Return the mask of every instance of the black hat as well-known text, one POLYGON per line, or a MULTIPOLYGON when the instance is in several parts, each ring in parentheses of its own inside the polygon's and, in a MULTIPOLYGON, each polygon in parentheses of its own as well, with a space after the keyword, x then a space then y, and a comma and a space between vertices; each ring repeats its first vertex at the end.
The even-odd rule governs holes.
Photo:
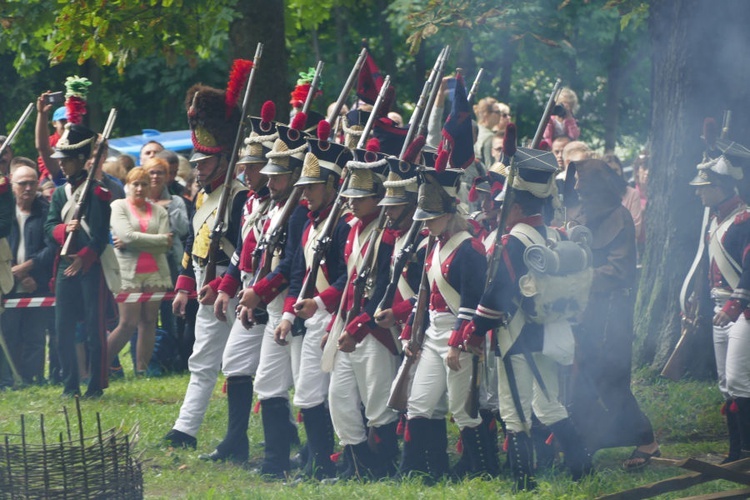
POLYGON ((384 191, 383 183, 388 165, 386 156, 376 151, 358 149, 354 151, 354 159, 346 163, 346 167, 349 171, 347 178, 346 187, 341 193, 342 196, 349 198, 362 198, 382 195, 384 191))
POLYGON ((417 208, 412 219, 421 221, 435 219, 443 215, 451 213, 456 213, 458 205, 457 196, 458 186, 463 170, 459 169, 447 169, 441 172, 432 169, 424 172, 423 181, 419 187, 417 202, 417 208))
POLYGON ((67 123, 62 135, 55 146, 56 151, 52 154, 51 158, 74 158, 84 160, 88 159, 91 155, 92 145, 96 138, 96 134, 91 130, 81 125, 67 123))
POLYGON ((308 139, 309 151, 305 156, 300 179, 294 185, 303 185, 321 183, 325 183, 331 176, 335 176, 336 180, 340 177, 344 166, 353 159, 352 151, 340 144, 318 139, 308 139))
POLYGON ((412 204, 416 203, 418 190, 417 172, 420 167, 412 163, 392 157, 387 158, 389 169, 387 180, 383 183, 385 188, 385 196, 379 203, 380 206, 394 206, 412 204))
MULTIPOLYGON (((544 199, 556 194, 555 175, 558 169, 556 158, 551 152, 527 148, 518 147, 513 159, 513 164, 516 169, 516 174, 513 180, 512 188, 521 191, 526 191, 538 198, 544 199)), ((504 195, 504 191, 494 198, 499 202, 504 195)))
POLYGON ((272 150, 274 142, 278 137, 276 129, 276 122, 273 121, 275 114, 275 104, 271 101, 266 101, 263 106, 261 112, 261 117, 250 117, 250 121, 252 130, 248 137, 244 139, 244 146, 240 153, 240 158, 236 164, 261 163, 267 163, 266 154, 272 150))
POLYGON ((241 118, 241 110, 237 104, 252 67, 252 61, 237 59, 233 63, 226 91, 199 84, 193 85, 187 93, 185 102, 194 149, 195 150, 189 161, 194 162, 220 154, 227 154, 231 151, 241 118))
POLYGON ((267 175, 277 175, 290 174, 302 167, 307 147, 307 140, 308 134, 302 131, 306 118, 305 113, 298 113, 293 120, 291 125, 287 126, 279 124, 276 128, 279 136, 275 141, 272 150, 266 154, 268 162, 260 173, 267 175))

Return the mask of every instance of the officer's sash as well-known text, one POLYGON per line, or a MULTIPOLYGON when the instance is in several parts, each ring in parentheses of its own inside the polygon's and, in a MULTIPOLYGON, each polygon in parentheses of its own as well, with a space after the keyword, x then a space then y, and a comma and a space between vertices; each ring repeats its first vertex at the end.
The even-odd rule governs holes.
POLYGON ((446 273, 442 273, 442 263, 466 240, 472 237, 468 231, 461 231, 450 238, 442 248, 439 242, 436 243, 432 256, 431 266, 428 272, 428 278, 431 291, 433 284, 436 284, 438 289, 445 300, 453 315, 458 315, 461 301, 460 294, 450 284, 446 278, 446 273))

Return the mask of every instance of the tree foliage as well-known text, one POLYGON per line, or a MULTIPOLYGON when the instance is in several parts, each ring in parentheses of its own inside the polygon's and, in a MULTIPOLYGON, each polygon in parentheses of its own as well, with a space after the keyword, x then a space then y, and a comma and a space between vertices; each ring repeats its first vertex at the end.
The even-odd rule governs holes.
POLYGON ((47 0, 1 0, 0 5, 0 24, 3 30, 0 40, 0 51, 15 51, 14 67, 21 75, 28 76, 41 69, 40 53, 47 53, 50 65, 59 64, 67 60, 73 60, 80 65, 91 59, 101 66, 115 65, 120 73, 138 58, 159 55, 171 62, 181 55, 190 59, 205 58, 226 44, 229 26, 235 16, 233 8, 237 0, 80 0, 51 2, 47 0))

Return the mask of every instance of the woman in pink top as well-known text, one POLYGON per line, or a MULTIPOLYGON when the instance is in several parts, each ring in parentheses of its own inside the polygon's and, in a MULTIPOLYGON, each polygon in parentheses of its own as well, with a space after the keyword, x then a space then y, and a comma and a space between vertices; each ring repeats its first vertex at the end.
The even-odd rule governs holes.
MULTIPOLYGON (((147 200, 150 190, 150 180, 148 172, 138 166, 129 172, 126 179, 127 198, 112 202, 111 228, 121 273, 122 292, 157 292, 170 290, 172 285, 166 254, 171 247, 173 237, 169 229, 168 212, 162 207, 147 200)), ((118 303, 120 318, 118 326, 108 337, 108 352, 110 363, 138 328, 138 339, 136 349, 136 374, 145 373, 154 349, 156 325, 160 301, 138 303, 118 303)))

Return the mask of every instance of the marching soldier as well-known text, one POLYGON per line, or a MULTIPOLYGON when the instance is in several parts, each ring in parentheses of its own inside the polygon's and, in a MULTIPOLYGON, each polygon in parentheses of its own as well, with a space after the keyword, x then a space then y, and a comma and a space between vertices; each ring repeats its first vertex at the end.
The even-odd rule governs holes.
MULTIPOLYGON (((173 446, 197 448, 196 435, 204 417, 211 395, 216 383, 224 349, 234 318, 233 314, 227 315, 227 321, 221 321, 214 315, 214 306, 221 278, 205 284, 203 279, 209 257, 210 240, 227 171, 233 140, 240 123, 240 108, 234 105, 227 107, 224 91, 196 84, 187 91, 186 104, 195 152, 189 161, 196 163, 197 180, 202 187, 196 198, 196 209, 186 241, 181 273, 175 285, 177 295, 173 302, 173 310, 176 316, 184 316, 189 294, 199 288, 199 306, 196 318, 195 334, 196 338, 188 364, 191 376, 179 416, 172 429, 166 434, 165 440, 173 446)), ((226 270, 234 250, 233 242, 238 238, 243 208, 247 197, 247 189, 234 178, 229 185, 227 209, 219 254, 215 256, 217 277, 226 270)), ((236 306, 236 299, 232 299, 227 307, 231 310, 236 306)))
MULTIPOLYGON (((456 196, 461 170, 446 170, 440 173, 425 172, 425 181, 420 187, 414 219, 424 221, 430 235, 437 239, 425 262, 430 292, 429 309, 429 322, 408 400, 407 423, 401 472, 405 475, 413 471, 429 473, 436 479, 448 473, 447 434, 444 412, 440 411, 441 401, 447 393, 448 407, 460 430, 464 453, 469 455, 471 472, 496 475, 498 471, 497 457, 492 455, 488 437, 479 417, 471 418, 465 410, 465 403, 470 389, 471 355, 458 349, 458 341, 470 320, 482 292, 476 281, 486 274, 486 261, 481 241, 471 236, 465 219, 458 213, 456 196)), ((408 345, 413 325, 407 325, 401 337, 406 346, 405 353, 409 356, 418 354, 409 350, 408 345)))
POLYGON ((391 231, 383 231, 378 204, 384 196, 383 177, 387 164, 383 156, 373 151, 356 150, 356 161, 346 164, 350 172, 346 186, 341 195, 347 198, 354 217, 347 239, 344 256, 347 268, 347 283, 324 352, 324 369, 332 369, 329 400, 333 425, 344 447, 349 468, 342 473, 343 478, 370 476, 384 477, 394 472, 398 449, 396 433, 398 415, 387 407, 390 386, 398 366, 398 348, 391 332, 376 325, 373 317, 389 280, 389 270, 394 240, 391 231), (353 318, 349 311, 354 307, 356 280, 366 265, 371 269, 359 305, 361 313, 353 318), (364 260, 370 245, 375 245, 372 261, 368 263, 364 260), (360 410, 360 401, 364 408, 367 425, 363 422, 360 410), (335 357, 329 365, 331 353, 335 357))
MULTIPOLYGON (((591 459, 581 444, 581 439, 572 424, 563 405, 558 400, 558 362, 543 352, 545 331, 548 327, 545 319, 532 321, 518 283, 529 271, 523 257, 528 244, 535 243, 544 246, 549 238, 559 239, 557 231, 544 225, 541 213, 546 199, 553 194, 555 168, 540 164, 530 168, 520 168, 509 193, 506 188, 504 203, 510 203, 502 209, 508 210, 507 223, 511 233, 503 237, 503 248, 497 271, 491 286, 482 297, 472 321, 463 332, 463 338, 454 344, 479 353, 484 349, 486 332, 503 325, 498 334, 498 363, 500 413, 506 425, 511 469, 518 489, 532 490, 535 486, 533 475, 533 451, 527 423, 531 419, 532 408, 541 422, 550 427, 562 445, 566 462, 576 480, 591 468, 591 459)), ((570 353, 573 348, 573 339, 569 324, 563 321, 561 326, 567 329, 570 353)))
MULTIPOLYGON (((244 182, 249 188, 236 248, 226 272, 222 278, 214 308, 215 316, 221 321, 227 321, 227 314, 235 314, 230 308, 230 303, 241 287, 249 287, 257 271, 255 267, 259 260, 254 257, 271 204, 271 200, 266 176, 260 172, 266 161, 265 154, 270 151, 277 134, 273 123, 274 105, 270 100, 263 107, 260 118, 250 117, 253 132, 247 137, 237 165, 244 165, 244 182)), ((258 323, 247 329, 241 317, 239 321, 234 321, 222 357, 222 371, 225 377, 228 409, 228 422, 225 437, 212 453, 200 455, 200 459, 213 461, 226 460, 241 463, 248 461, 249 447, 247 431, 253 396, 253 379, 259 362, 261 342, 265 325, 258 323)))
POLYGON ((240 315, 247 315, 263 303, 266 307, 268 318, 264 330, 259 363, 256 373, 255 388, 261 406, 264 437, 264 459, 259 471, 263 475, 283 479, 290 469, 290 450, 293 434, 296 430, 291 422, 291 411, 289 403, 289 391, 297 374, 293 370, 292 356, 299 354, 299 346, 285 347, 274 342, 274 333, 281 319, 290 278, 294 254, 300 243, 303 225, 307 219, 308 208, 294 200, 288 220, 283 225, 282 216, 294 188, 294 184, 299 178, 307 145, 304 134, 301 130, 305 121, 305 113, 298 113, 290 127, 277 125, 278 138, 274 142, 273 149, 267 154, 268 162, 260 172, 268 177, 268 183, 272 204, 264 230, 265 233, 278 226, 286 228, 282 248, 269 248, 264 254, 263 259, 273 259, 270 273, 242 292, 240 315))
POLYGON ((292 361, 299 364, 296 368, 294 405, 301 409, 307 437, 308 458, 302 475, 320 479, 335 476, 335 467, 330 458, 334 448, 334 432, 327 403, 330 375, 321 369, 321 343, 337 303, 333 298, 340 297, 346 278, 346 264, 344 258, 344 248, 349 230, 348 215, 332 213, 343 166, 353 157, 350 150, 339 144, 329 143, 326 134, 319 134, 319 139, 308 139, 310 150, 305 156, 301 177, 296 183, 308 205, 310 212, 303 228, 301 243, 295 254, 288 294, 285 301, 282 319, 275 331, 276 342, 281 345, 299 344, 299 356, 292 361), (316 247, 324 238, 331 238, 317 272, 313 298, 300 297, 304 281, 308 280, 315 257, 316 247), (295 321, 304 320, 304 331, 294 332, 293 327, 295 321), (329 224, 333 224, 331 235, 324 233, 329 224), (336 221, 328 221, 335 216, 340 218, 336 221))
POLYGON ((90 378, 84 397, 99 398, 107 386, 105 302, 111 295, 107 287, 99 258, 109 241, 110 209, 110 193, 97 182, 86 206, 85 225, 72 219, 75 205, 82 194, 82 189, 88 174, 84 166, 91 154, 92 146, 96 139, 96 133, 78 124, 69 124, 57 144, 53 158, 58 158, 67 181, 64 187, 55 190, 45 226, 46 234, 62 246, 70 232, 75 232, 75 246, 68 256, 56 258, 55 287, 56 304, 55 311, 56 330, 58 334, 58 352, 63 373, 64 395, 73 396, 80 394, 79 383, 79 370, 76 349, 76 323, 83 321, 86 340, 90 378))
POLYGON ((726 402, 726 414, 729 431, 730 451, 727 462, 735 461, 750 456, 750 328, 748 305, 750 301, 750 254, 746 251, 750 243, 750 210, 737 194, 737 183, 743 176, 742 169, 732 164, 728 153, 733 152, 745 157, 749 156, 746 149, 736 145, 716 159, 708 159, 697 166, 698 174, 691 182, 703 204, 711 209, 711 219, 707 239, 711 296, 714 302, 713 338, 720 390, 726 402))

